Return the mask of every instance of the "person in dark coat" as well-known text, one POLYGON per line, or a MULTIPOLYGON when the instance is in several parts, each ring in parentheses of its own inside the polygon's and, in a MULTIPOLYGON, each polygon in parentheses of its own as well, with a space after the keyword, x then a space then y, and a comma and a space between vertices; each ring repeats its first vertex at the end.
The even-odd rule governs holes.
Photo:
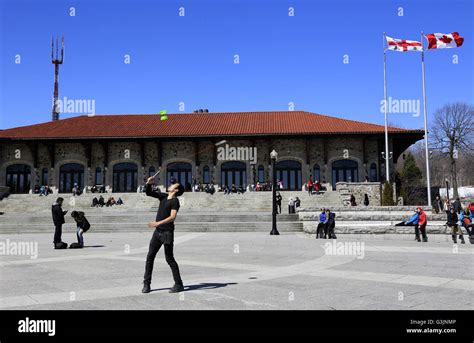
POLYGON ((447 215, 447 221, 446 225, 452 229, 451 233, 452 235, 452 240, 456 245, 457 241, 456 235, 458 234, 462 244, 465 244, 464 238, 461 230, 458 225, 458 216, 453 207, 451 207, 447 215))
POLYGON ((277 213, 281 214, 281 209, 282 197, 280 193, 278 192, 276 192, 276 199, 277 213))
POLYGON ((328 210, 329 214, 328 213, 327 224, 326 222, 328 237, 330 239, 335 239, 337 238, 335 234, 335 213, 328 210))
POLYGON ((84 212, 80 211, 72 211, 71 216, 75 221, 77 225, 77 231, 76 233, 78 241, 78 247, 81 248, 84 246, 83 233, 87 232, 90 228, 90 224, 85 216, 84 212))
POLYGON ((101 195, 100 194, 98 201, 98 205, 99 207, 103 207, 105 204, 105 200, 103 196, 101 195))
POLYGON ((54 248, 57 249, 64 248, 65 243, 63 243, 61 239, 62 233, 62 226, 65 222, 64 216, 68 212, 62 210, 62 205, 64 200, 62 197, 58 197, 56 201, 52 206, 52 217, 55 228, 54 241, 53 239, 54 248))

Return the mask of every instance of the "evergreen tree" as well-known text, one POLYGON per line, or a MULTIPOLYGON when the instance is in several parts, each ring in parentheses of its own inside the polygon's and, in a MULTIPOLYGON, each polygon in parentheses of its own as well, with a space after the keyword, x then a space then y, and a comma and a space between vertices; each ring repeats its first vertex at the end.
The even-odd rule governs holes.
POLYGON ((383 188, 382 199, 382 206, 394 206, 393 193, 393 187, 391 183, 387 181, 384 184, 383 188))
POLYGON ((405 159, 404 163, 403 168, 400 174, 400 180, 401 184, 400 193, 404 200, 404 204, 409 205, 414 205, 419 204, 424 201, 422 192, 420 191, 422 187, 422 172, 416 163, 414 156, 410 153, 408 153, 405 159))

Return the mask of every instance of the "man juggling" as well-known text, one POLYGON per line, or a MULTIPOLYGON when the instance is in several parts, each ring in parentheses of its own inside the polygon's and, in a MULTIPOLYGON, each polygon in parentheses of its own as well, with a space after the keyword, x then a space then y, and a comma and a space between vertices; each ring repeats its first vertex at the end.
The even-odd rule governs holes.
POLYGON ((184 186, 178 183, 174 183, 168 187, 168 193, 163 193, 159 190, 153 190, 154 178, 160 173, 160 169, 156 174, 148 178, 146 184, 146 195, 159 199, 160 201, 156 217, 156 221, 149 222, 147 227, 155 228, 149 247, 146 263, 142 293, 148 293, 152 290, 150 289, 154 260, 161 246, 164 245, 165 257, 171 269, 175 283, 169 292, 174 293, 180 292, 184 290, 183 283, 181 279, 178 265, 173 254, 174 232, 174 224, 180 205, 179 201, 177 197, 184 193, 184 186))

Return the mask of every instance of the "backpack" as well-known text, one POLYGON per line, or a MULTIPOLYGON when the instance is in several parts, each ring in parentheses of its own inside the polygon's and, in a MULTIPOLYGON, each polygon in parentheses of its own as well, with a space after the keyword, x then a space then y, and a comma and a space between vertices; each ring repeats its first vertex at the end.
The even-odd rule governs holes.
POLYGON ((55 243, 55 247, 53 248, 58 249, 67 249, 68 245, 67 243, 63 242, 58 242, 60 243, 55 243))
POLYGON ((83 248, 81 247, 83 246, 78 243, 71 243, 69 248, 72 249, 76 249, 83 248))

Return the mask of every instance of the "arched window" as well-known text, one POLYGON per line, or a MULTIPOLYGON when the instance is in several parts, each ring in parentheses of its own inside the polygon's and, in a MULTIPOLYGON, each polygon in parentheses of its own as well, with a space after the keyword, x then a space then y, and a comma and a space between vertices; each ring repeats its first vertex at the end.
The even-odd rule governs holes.
POLYGON ((156 170, 154 166, 150 166, 148 171, 148 175, 149 177, 153 176, 156 172, 156 170))
POLYGON ((6 186, 10 188, 10 193, 28 193, 30 189, 31 171, 30 165, 22 164, 16 164, 6 167, 6 186))
POLYGON ((377 182, 378 180, 377 167, 375 163, 372 163, 370 167, 370 181, 373 182, 377 182))
POLYGON ((247 185, 246 164, 240 161, 230 161, 222 164, 221 167, 221 185, 223 186, 225 185, 229 187, 233 185, 237 187, 241 186, 245 188, 247 185))
POLYGON ((138 166, 134 163, 125 162, 127 163, 119 163, 114 165, 113 170, 113 192, 136 192, 137 188, 138 166))
POLYGON ((84 166, 80 164, 76 163, 63 164, 60 168, 59 183, 59 193, 65 193, 72 192, 72 189, 76 183, 81 191, 84 187, 84 166))
POLYGON ((187 191, 191 190, 192 172, 192 166, 190 163, 182 162, 175 162, 177 163, 172 163, 167 166, 167 183, 168 185, 172 183, 172 179, 176 181, 183 185, 187 191))
POLYGON ((95 185, 103 185, 103 178, 102 169, 99 167, 98 166, 95 170, 95 185))
POLYGON ((210 182, 210 171, 209 166, 205 165, 207 166, 204 166, 203 171, 203 183, 205 184, 209 184, 210 182))
POLYGON ((317 181, 321 182, 320 173, 320 168, 319 164, 315 164, 313 167, 313 181, 317 181))
POLYGON ((258 168, 258 182, 263 183, 265 182, 265 176, 264 167, 263 165, 259 165, 258 168))
POLYGON ((45 186, 49 184, 48 175, 48 167, 47 169, 46 167, 42 169, 42 174, 41 178, 42 184, 43 185, 45 186))
POLYGON ((283 189, 288 190, 301 190, 302 186, 302 180, 301 163, 297 161, 289 160, 285 160, 276 163, 277 180, 281 180, 283 184, 283 189))
POLYGON ((337 160, 332 163, 332 184, 334 191, 336 188, 336 183, 341 181, 348 182, 359 182, 358 171, 358 164, 356 161, 345 159, 342 160, 337 160))

